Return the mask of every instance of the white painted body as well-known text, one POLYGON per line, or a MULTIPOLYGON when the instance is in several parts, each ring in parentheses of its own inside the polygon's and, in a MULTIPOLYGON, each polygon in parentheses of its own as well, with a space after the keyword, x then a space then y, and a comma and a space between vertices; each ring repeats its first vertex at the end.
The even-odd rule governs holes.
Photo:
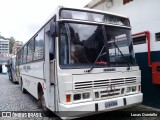
POLYGON ((45 62, 41 61, 43 62, 36 62, 36 65, 35 63, 27 64, 20 66, 20 69, 19 67, 21 76, 23 78, 24 88, 26 88, 28 92, 32 94, 34 97, 38 99, 38 94, 36 93, 38 93, 37 89, 34 88, 36 88, 38 87, 37 86, 38 82, 43 83, 44 81, 44 76, 43 69, 44 71, 43 64, 45 62), (31 70, 27 70, 26 66, 27 68, 29 65, 31 70), (34 91, 33 89, 34 89, 35 89, 34 91))
MULTIPOLYGON (((141 83, 141 72, 138 66, 131 67, 131 69, 127 71, 127 67, 102 68, 95 68, 89 73, 83 72, 89 69, 61 69, 59 65, 59 46, 58 48, 59 40, 58 36, 55 38, 55 42, 56 54, 55 52, 56 59, 52 60, 49 60, 49 49, 48 47, 50 38, 46 32, 45 34, 45 52, 44 59, 31 63, 23 64, 19 66, 20 72, 20 78, 23 82, 24 88, 31 94, 38 99, 38 82, 42 85, 43 90, 47 108, 58 114, 57 111, 89 111, 91 114, 95 109, 95 104, 98 104, 99 108, 98 111, 109 111, 114 109, 118 109, 139 103, 141 103, 143 95, 139 90, 138 92, 138 87, 141 83), (106 91, 107 90, 106 86, 100 86, 94 87, 97 82, 101 84, 106 85, 105 80, 108 80, 112 85, 113 79, 117 79, 118 82, 116 87, 118 95, 113 97, 107 97, 96 99, 93 94, 96 92, 106 91), (73 95, 77 93, 84 93, 88 91, 91 95, 89 99, 83 100, 74 101, 73 95), (105 102, 114 101, 115 99, 118 103, 118 105, 110 108, 105 108, 105 102), (90 86, 83 89, 77 89, 76 84, 81 84, 83 87, 83 82, 87 82, 91 83, 90 86), (132 93, 127 93, 127 86, 136 86, 136 91, 132 93), (66 97, 67 93, 71 95, 71 101, 66 103, 66 97), (126 100, 128 105, 124 105, 123 101, 124 97, 126 100), (125 93, 121 94, 120 92, 123 87, 125 93), (104 71, 109 69, 116 69, 113 71, 104 71), (131 80, 131 84, 126 82, 131 80), (124 85, 119 86, 120 82, 124 85)), ((44 27, 47 32, 49 22, 44 27)), ((56 12, 57 18, 57 22, 59 19, 58 12, 56 12)), ((78 116, 80 115, 82 114, 78 114, 78 116)))

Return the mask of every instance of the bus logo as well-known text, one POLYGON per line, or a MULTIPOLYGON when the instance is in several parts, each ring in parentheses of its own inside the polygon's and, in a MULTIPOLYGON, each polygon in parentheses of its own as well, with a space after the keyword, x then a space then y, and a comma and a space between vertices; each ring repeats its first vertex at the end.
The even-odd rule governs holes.
POLYGON ((31 68, 28 64, 28 66, 23 66, 24 71, 27 72, 32 69, 31 68))
POLYGON ((109 84, 107 88, 108 94, 110 94, 110 95, 114 93, 115 89, 115 86, 110 84, 110 86, 109 84))

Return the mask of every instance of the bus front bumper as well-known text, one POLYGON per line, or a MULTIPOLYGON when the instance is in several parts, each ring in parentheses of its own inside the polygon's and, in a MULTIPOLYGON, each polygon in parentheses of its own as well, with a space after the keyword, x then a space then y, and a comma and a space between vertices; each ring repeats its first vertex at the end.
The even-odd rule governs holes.
POLYGON ((85 114, 91 114, 96 112, 109 111, 115 110, 128 107, 139 103, 142 103, 143 98, 143 94, 142 93, 138 93, 138 94, 131 95, 120 97, 109 99, 97 101, 88 102, 75 104, 69 105, 59 104, 59 112, 61 117, 68 117, 70 116, 79 117, 84 115, 85 117, 85 114), (118 104, 112 104, 116 102, 118 104), (108 105, 109 102, 109 104, 111 103, 112 105, 108 105))

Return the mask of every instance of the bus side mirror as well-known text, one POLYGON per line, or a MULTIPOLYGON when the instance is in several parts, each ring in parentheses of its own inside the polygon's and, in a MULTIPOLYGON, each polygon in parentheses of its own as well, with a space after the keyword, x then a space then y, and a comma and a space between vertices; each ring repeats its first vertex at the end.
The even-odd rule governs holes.
POLYGON ((50 27, 50 36, 53 37, 56 35, 56 26, 55 22, 51 22, 50 27))

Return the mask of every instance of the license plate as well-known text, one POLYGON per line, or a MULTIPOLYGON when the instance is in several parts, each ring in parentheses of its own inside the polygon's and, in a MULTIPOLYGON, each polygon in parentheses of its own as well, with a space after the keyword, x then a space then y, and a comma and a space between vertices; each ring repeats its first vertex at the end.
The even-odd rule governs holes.
POLYGON ((111 101, 109 102, 105 102, 105 108, 114 107, 112 106, 117 106, 117 101, 111 101))

